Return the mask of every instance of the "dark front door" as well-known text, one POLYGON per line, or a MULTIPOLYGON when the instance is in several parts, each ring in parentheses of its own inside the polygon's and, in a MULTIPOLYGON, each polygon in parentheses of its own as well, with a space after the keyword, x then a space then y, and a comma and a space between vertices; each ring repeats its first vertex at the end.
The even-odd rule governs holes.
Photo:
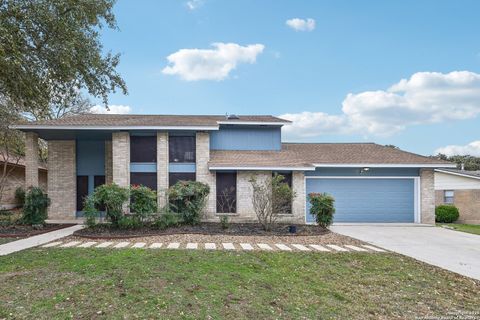
POLYGON ((88 195, 88 176, 77 176, 77 196, 76 203, 77 211, 82 211, 84 206, 84 200, 88 195))
POLYGON ((217 172, 216 177, 216 187, 217 213, 236 213, 236 172, 217 172))

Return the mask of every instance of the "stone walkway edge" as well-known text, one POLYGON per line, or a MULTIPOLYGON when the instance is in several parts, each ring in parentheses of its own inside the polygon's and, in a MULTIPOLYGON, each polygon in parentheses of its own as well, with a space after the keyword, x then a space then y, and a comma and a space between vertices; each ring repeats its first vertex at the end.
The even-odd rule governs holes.
POLYGON ((364 252, 375 253, 386 252, 386 250, 366 244, 360 245, 316 244, 294 244, 278 243, 274 244, 256 243, 223 243, 219 244, 211 243, 181 243, 177 242, 161 243, 155 243, 147 244, 144 242, 121 242, 117 243, 106 241, 101 241, 97 242, 93 241, 84 242, 78 241, 56 241, 42 245, 43 248, 107 248, 119 250, 120 249, 146 249, 185 250, 205 250, 246 251, 275 251, 298 252, 364 252))

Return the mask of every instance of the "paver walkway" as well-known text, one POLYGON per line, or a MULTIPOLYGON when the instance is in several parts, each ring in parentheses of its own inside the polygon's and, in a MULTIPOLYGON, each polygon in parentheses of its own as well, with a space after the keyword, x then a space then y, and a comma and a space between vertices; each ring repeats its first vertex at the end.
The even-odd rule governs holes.
POLYGON ((75 225, 75 226, 53 231, 23 239, 7 243, 0 246, 0 256, 5 255, 38 246, 72 235, 74 232, 83 228, 83 225, 75 225))
POLYGON ((47 248, 85 248, 89 247, 102 248, 112 248, 116 249, 129 248, 162 249, 179 249, 198 250, 202 249, 206 250, 247 251, 259 250, 266 251, 279 251, 302 252, 366 252, 375 253, 386 252, 385 250, 369 245, 342 245, 328 244, 324 245, 314 244, 293 244, 277 243, 273 245, 264 243, 223 243, 220 245, 213 243, 198 243, 194 242, 182 243, 176 242, 164 243, 153 243, 148 245, 144 242, 120 242, 116 243, 109 241, 100 242, 64 241, 57 241, 41 246, 47 248))

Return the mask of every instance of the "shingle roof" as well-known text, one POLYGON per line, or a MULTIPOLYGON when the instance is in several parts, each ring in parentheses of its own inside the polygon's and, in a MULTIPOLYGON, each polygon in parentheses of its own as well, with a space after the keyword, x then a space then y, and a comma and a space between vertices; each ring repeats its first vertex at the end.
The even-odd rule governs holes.
POLYGON ((133 127, 138 126, 218 126, 218 122, 225 123, 239 123, 248 122, 271 123, 278 123, 279 125, 290 122, 290 121, 269 115, 241 115, 236 119, 228 119, 223 115, 131 115, 109 114, 83 114, 59 119, 39 121, 19 124, 19 125, 40 126, 73 126, 91 127, 98 126, 106 127, 125 126, 133 127))
POLYGON ((315 165, 326 165, 330 164, 341 165, 357 165, 364 164, 397 165, 401 164, 410 165, 438 165, 439 167, 452 165, 446 161, 431 158, 372 143, 282 143, 282 151, 212 151, 209 166, 212 167, 238 167, 243 168, 254 167, 312 167, 315 165))
POLYGON ((440 169, 442 170, 438 170, 438 171, 446 173, 451 173, 455 175, 461 175, 470 177, 478 179, 480 179, 480 170, 474 171, 463 170, 455 169, 440 169))

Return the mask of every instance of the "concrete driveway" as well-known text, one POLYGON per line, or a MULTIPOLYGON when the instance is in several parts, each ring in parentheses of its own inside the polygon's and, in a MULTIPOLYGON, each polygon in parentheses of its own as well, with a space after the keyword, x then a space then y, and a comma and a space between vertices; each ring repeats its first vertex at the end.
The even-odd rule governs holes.
POLYGON ((421 225, 373 225, 333 225, 330 229, 334 232, 361 240, 394 252, 402 254, 441 268, 449 270, 475 279, 480 280, 480 236, 446 229, 438 227, 421 225))

